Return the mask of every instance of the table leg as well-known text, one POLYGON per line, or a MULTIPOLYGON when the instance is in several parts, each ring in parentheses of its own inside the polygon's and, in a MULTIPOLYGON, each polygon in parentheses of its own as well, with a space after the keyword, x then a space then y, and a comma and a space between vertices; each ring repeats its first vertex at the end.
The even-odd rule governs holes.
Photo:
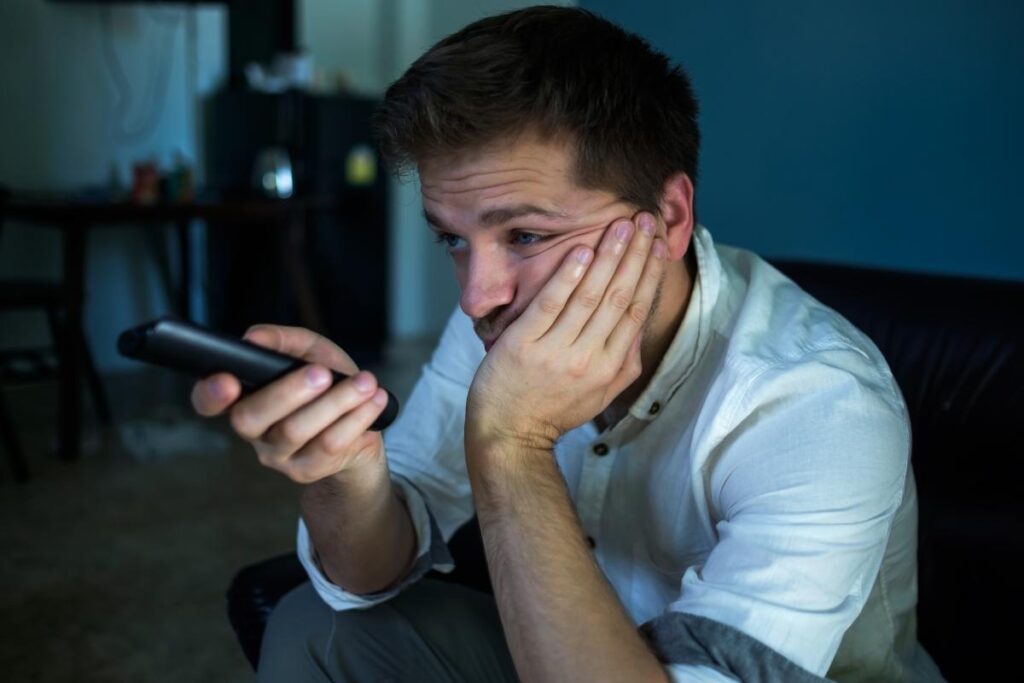
POLYGON ((190 222, 188 218, 184 218, 176 222, 176 227, 178 242, 180 273, 179 271, 178 307, 179 313, 184 319, 191 320, 192 316, 191 305, 191 294, 192 272, 191 254, 192 244, 190 229, 190 222))
POLYGON ((65 294, 63 323, 58 342, 60 350, 59 415, 58 456, 66 460, 77 460, 80 454, 81 420, 81 387, 83 346, 78 337, 84 334, 83 317, 85 269, 85 251, 88 226, 80 225, 64 225, 63 230, 63 279, 65 294))

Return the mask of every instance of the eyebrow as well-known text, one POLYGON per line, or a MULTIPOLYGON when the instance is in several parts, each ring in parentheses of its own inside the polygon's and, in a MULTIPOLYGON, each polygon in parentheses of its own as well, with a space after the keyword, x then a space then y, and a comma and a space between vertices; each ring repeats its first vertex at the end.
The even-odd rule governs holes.
MULTIPOLYGON (((571 217, 561 212, 552 211, 530 204, 519 204, 506 207, 499 207, 487 210, 479 215, 478 220, 480 224, 489 227, 503 224, 513 220, 529 216, 540 216, 544 218, 560 220, 567 220, 571 217)), ((440 229, 446 230, 444 222, 424 208, 423 214, 427 223, 440 229)))

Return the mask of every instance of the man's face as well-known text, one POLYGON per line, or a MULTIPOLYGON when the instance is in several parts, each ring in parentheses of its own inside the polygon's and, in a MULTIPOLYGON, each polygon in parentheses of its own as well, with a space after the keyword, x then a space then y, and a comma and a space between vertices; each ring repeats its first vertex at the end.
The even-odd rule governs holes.
POLYGON ((476 332, 488 351, 501 333, 522 313, 576 244, 584 244, 596 248, 606 228, 617 218, 632 216, 637 210, 607 191, 582 189, 571 178, 572 156, 567 145, 524 138, 459 155, 422 161, 419 168, 426 221, 452 257, 461 294, 460 307, 473 320, 476 332))

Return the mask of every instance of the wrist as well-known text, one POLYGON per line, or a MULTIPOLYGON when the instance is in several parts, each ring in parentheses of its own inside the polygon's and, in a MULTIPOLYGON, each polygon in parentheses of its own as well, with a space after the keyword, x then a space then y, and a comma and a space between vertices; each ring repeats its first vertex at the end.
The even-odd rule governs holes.
POLYGON ((545 478, 552 472, 557 473, 552 443, 542 440, 511 438, 467 442, 466 451, 467 470, 478 512, 484 507, 489 507, 521 498, 521 493, 535 484, 538 477, 545 478))
POLYGON ((374 458, 365 460, 356 465, 351 465, 333 474, 306 485, 302 495, 318 498, 327 497, 344 497, 350 499, 359 499, 367 501, 384 498, 384 493, 390 490, 390 475, 385 458, 374 458))

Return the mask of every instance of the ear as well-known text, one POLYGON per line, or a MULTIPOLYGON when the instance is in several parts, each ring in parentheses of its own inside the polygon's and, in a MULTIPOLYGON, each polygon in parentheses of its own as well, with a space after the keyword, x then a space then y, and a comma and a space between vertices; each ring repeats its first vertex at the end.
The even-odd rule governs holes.
POLYGON ((665 239, 670 260, 681 260, 689 248, 694 227, 694 217, 693 210, 694 190, 692 182, 686 173, 680 172, 671 176, 666 180, 659 203, 659 210, 666 229, 665 239))

